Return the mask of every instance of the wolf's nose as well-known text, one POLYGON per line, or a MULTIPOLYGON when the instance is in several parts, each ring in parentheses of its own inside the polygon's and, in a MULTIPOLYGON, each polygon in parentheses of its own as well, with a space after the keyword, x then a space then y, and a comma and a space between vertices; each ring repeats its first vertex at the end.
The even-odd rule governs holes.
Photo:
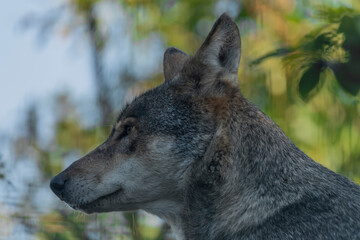
POLYGON ((61 198, 62 197, 62 193, 65 187, 65 182, 66 184, 67 179, 65 175, 66 174, 59 174, 53 178, 50 183, 50 187, 55 194, 61 198))

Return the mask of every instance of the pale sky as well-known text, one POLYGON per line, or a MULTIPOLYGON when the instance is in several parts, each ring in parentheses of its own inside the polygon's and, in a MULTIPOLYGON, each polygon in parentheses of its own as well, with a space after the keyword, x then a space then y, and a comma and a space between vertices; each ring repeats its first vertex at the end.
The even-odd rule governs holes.
POLYGON ((23 112, 28 104, 33 102, 39 104, 45 103, 50 101, 53 94, 62 90, 66 90, 79 97, 88 95, 92 90, 92 75, 89 62, 88 52, 85 46, 81 47, 81 43, 74 46, 73 39, 51 34, 45 43, 38 41, 36 28, 25 30, 19 26, 21 21, 28 13, 44 13, 51 8, 55 1, 39 0, 13 0, 0 2, 0 133, 12 133, 19 125, 23 116, 23 112))
MULTIPOLYGON (((54 94, 63 91, 67 91, 75 101, 84 102, 92 98, 94 94, 92 72, 86 38, 62 37, 58 31, 57 35, 51 32, 45 42, 39 41, 36 26, 26 30, 20 27, 21 21, 30 13, 42 15, 61 3, 69 0, 13 0, 0 3, 0 114, 0 137, 5 134, 6 136, 17 134, 21 128, 21 124, 24 120, 24 111, 29 104, 34 103, 40 107, 41 114, 40 119, 40 135, 51 131, 52 118, 50 109, 54 94)), ((157 34, 153 34, 143 40, 135 42, 131 39, 131 34, 126 26, 127 22, 127 15, 123 10, 104 1, 99 11, 102 17, 102 21, 110 26, 107 31, 112 37, 108 43, 108 47, 104 52, 106 71, 113 74, 126 68, 138 80, 145 79, 160 68, 164 49, 164 42, 157 34)), ((94 105, 93 101, 87 105, 94 105)))

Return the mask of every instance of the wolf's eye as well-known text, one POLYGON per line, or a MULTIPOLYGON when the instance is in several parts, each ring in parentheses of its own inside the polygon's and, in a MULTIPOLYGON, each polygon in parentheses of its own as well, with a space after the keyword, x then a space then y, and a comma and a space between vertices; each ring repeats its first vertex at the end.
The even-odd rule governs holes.
POLYGON ((125 131, 126 135, 130 134, 133 128, 133 126, 125 126, 125 131))
POLYGON ((116 140, 120 140, 130 134, 133 128, 133 126, 127 125, 125 127, 124 125, 123 132, 122 130, 121 134, 116 137, 116 140))

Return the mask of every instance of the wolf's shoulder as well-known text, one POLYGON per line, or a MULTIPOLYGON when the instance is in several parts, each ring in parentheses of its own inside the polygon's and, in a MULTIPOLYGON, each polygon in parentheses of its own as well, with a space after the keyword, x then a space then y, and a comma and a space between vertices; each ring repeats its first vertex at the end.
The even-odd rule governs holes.
POLYGON ((339 240, 344 239, 360 239, 360 187, 344 177, 328 170, 327 175, 331 177, 325 180, 326 184, 316 191, 312 190, 304 193, 300 199, 285 206, 278 211, 261 224, 251 227, 240 232, 235 236, 230 237, 227 239, 321 239, 328 240, 333 239, 339 240))

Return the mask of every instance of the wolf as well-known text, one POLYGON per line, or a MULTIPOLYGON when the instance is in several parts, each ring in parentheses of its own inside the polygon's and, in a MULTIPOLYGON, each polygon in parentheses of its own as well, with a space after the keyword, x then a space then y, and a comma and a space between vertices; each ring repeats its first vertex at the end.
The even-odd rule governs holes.
POLYGON ((57 196, 73 208, 89 214, 114 211, 131 211, 142 209, 163 219, 171 226, 177 239, 221 240, 242 239, 360 239, 360 187, 348 179, 329 170, 311 159, 294 144, 270 118, 243 97, 238 86, 238 71, 241 53, 241 43, 239 31, 236 24, 227 14, 223 14, 216 22, 202 45, 194 55, 190 56, 174 47, 167 49, 164 55, 164 83, 136 98, 122 110, 105 142, 70 166, 51 180, 50 187, 57 196))

